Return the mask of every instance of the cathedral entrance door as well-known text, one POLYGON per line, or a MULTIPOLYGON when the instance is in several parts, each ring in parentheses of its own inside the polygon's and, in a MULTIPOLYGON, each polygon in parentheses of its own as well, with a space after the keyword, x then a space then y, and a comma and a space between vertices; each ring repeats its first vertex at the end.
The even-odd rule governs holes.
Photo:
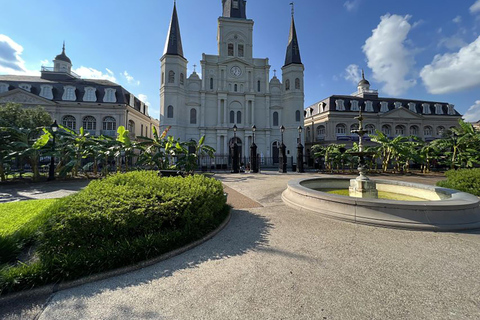
MULTIPOLYGON (((242 141, 237 136, 236 140, 238 153, 239 155, 239 164, 243 163, 242 162, 242 141)), ((236 138, 232 138, 229 143, 229 156, 228 163, 231 164, 233 153, 232 155, 234 140, 236 138)))
POLYGON ((279 163, 279 143, 276 141, 272 143, 272 157, 274 165, 279 163))

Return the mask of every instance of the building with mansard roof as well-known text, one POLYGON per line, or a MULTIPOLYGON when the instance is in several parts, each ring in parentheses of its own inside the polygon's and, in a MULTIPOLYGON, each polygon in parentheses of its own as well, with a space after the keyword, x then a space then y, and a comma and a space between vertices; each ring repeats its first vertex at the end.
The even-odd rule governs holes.
POLYGON ((158 128, 160 122, 148 115, 148 106, 141 101, 121 86, 108 80, 83 79, 72 71, 72 62, 66 54, 64 44, 62 53, 55 57, 53 68, 41 67, 41 76, 0 75, 0 104, 11 102, 19 103, 27 107, 41 106, 60 124, 73 130, 78 131, 81 126, 92 135, 99 135, 116 136, 116 130, 118 126, 122 125, 129 129, 132 136, 152 136, 151 126, 158 128))
POLYGON ((306 108, 304 124, 305 128, 305 145, 308 151, 315 144, 327 145, 331 143, 344 143, 350 146, 358 140, 358 136, 350 132, 358 127, 358 120, 354 119, 362 109, 364 119, 363 124, 364 128, 372 135, 377 129, 392 138, 399 135, 407 136, 412 135, 428 141, 441 137, 445 130, 458 126, 458 120, 462 117, 450 103, 397 98, 379 97, 378 91, 370 89, 370 83, 366 80, 362 70, 362 78, 357 87, 357 92, 350 95, 333 95, 306 108))
MULTIPOLYGON (((264 58, 255 58, 253 54, 253 31, 254 21, 247 18, 246 0, 222 0, 222 15, 218 19, 218 55, 203 54, 201 62, 202 79, 195 71, 187 77, 187 61, 183 50, 178 17, 175 3, 166 42, 164 53, 161 60, 160 112, 162 129, 171 126, 169 134, 186 141, 197 141, 205 134, 205 143, 216 149, 216 161, 226 160, 235 136, 242 155, 248 157, 254 134, 251 127, 256 126, 255 142, 264 161, 278 162, 278 150, 282 137, 280 130, 281 126, 285 127, 283 139, 287 149, 287 156, 295 159, 299 125, 303 125, 304 85, 304 68, 301 59, 293 15, 292 16, 285 61, 280 81, 275 74, 271 79, 269 60, 264 58), (233 129, 234 125, 239 129, 235 134, 233 129)), ((271 48, 276 51, 281 48, 271 48)))

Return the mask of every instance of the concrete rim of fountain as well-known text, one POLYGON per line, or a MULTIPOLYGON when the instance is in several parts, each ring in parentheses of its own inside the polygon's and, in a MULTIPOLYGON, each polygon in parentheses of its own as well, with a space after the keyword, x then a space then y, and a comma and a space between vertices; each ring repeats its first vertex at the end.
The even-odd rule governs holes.
POLYGON ((480 199, 473 195, 455 190, 428 185, 399 181, 375 179, 378 190, 394 189, 400 193, 419 196, 426 201, 406 201, 357 198, 337 195, 315 190, 312 188, 348 188, 351 179, 344 177, 330 178, 309 178, 297 179, 289 181, 286 189, 282 194, 282 199, 287 205, 299 209, 315 212, 331 218, 364 224, 386 227, 419 230, 444 231, 450 231, 476 229, 480 228, 480 199))

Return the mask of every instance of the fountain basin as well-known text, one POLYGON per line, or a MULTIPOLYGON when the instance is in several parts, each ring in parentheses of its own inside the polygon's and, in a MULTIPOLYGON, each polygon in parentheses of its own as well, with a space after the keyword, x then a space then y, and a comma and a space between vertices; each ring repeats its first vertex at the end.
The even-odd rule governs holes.
POLYGON ((338 195, 315 190, 313 189, 348 189, 350 184, 350 178, 304 178, 289 181, 287 188, 282 194, 282 200, 288 205, 295 208, 315 212, 331 218, 359 223, 386 227, 410 229, 440 231, 468 230, 480 228, 480 199, 473 195, 455 190, 427 185, 407 182, 378 179, 374 180, 379 191, 384 191, 407 195, 411 195, 424 199, 424 201, 406 201, 356 198, 338 195))

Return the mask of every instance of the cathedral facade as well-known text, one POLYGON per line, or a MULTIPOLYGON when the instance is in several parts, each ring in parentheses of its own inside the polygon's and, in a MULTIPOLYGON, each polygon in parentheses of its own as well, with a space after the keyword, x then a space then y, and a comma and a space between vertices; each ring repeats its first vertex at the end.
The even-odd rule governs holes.
POLYGON ((206 144, 216 149, 216 157, 225 159, 229 155, 235 136, 242 157, 249 157, 253 137, 258 148, 258 155, 268 162, 277 163, 282 137, 287 150, 287 157, 296 158, 296 148, 299 137, 298 127, 303 126, 304 116, 304 67, 301 61, 293 14, 286 53, 285 63, 282 69, 281 80, 275 75, 270 79, 270 67, 268 58, 253 58, 253 33, 254 21, 246 17, 246 0, 222 0, 223 14, 218 19, 218 55, 203 54, 201 62, 202 79, 195 71, 187 77, 187 61, 183 52, 179 22, 175 5, 165 46, 164 54, 161 58, 160 117, 160 130, 170 127, 169 134, 184 141, 198 141, 204 134, 206 144), (282 125, 285 129, 281 132, 282 125))

